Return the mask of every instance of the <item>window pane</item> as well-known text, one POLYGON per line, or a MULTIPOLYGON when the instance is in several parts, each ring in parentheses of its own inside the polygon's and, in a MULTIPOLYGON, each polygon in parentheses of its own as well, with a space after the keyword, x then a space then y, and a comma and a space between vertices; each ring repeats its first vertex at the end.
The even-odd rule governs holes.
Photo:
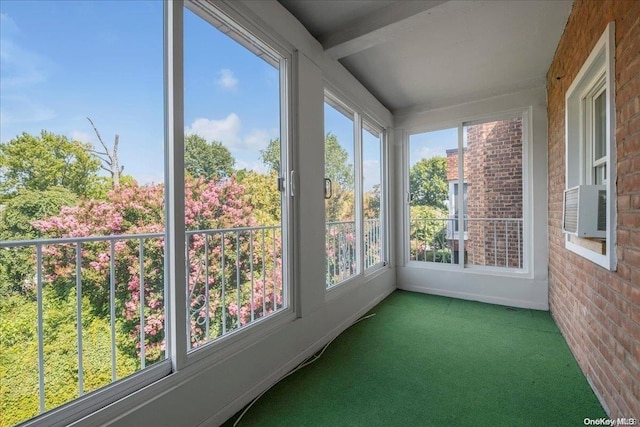
POLYGON ((89 393, 165 359, 164 258, 164 228, 163 4, 156 1, 117 2, 25 1, 2 1, 0 20, 1 71, 0 182, 0 358, 1 383, 0 412, 5 423, 12 425, 89 393))
POLYGON ((597 185, 601 185, 606 183, 606 163, 604 163, 594 168, 595 170, 595 184, 597 185))
POLYGON ((409 141, 409 179, 411 196, 410 211, 410 260, 440 263, 456 263, 459 235, 456 229, 458 211, 457 206, 456 189, 459 181, 458 168, 458 128, 442 130, 411 135, 409 141))
POLYGON ((326 276, 327 287, 333 286, 353 276, 358 273, 358 265, 356 253, 357 241, 356 231, 355 210, 354 127, 353 114, 330 100, 324 103, 325 131, 325 178, 329 179, 325 203, 327 271, 326 276))
POLYGON ((383 193, 382 182, 382 134, 365 124, 362 134, 362 153, 363 161, 362 168, 363 192, 364 244, 364 265, 365 269, 375 266, 383 261, 383 250, 384 244, 382 224, 382 206, 381 202, 383 193))
POLYGON ((594 100, 594 154, 594 161, 606 156, 606 89, 594 100))
POLYGON ((522 169, 522 117, 511 119, 464 126, 464 135, 465 150, 464 155, 465 177, 468 183, 466 220, 468 233, 465 243, 465 264, 470 265, 515 268, 522 268, 523 259, 523 192, 522 169))
POLYGON ((185 206, 188 277, 188 302, 190 349, 194 349, 287 307, 285 292, 282 227, 281 193, 278 189, 278 177, 281 167, 280 58, 273 52, 246 37, 247 32, 225 20, 225 34, 217 29, 223 18, 207 16, 216 26, 190 11, 185 10, 185 206))

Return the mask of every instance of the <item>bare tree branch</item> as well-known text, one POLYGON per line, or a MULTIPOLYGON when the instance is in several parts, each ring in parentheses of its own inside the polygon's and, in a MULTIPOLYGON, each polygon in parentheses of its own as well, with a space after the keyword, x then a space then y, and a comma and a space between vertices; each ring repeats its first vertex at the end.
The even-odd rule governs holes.
POLYGON ((125 166, 119 166, 118 155, 119 135, 115 134, 114 143, 111 151, 104 142, 97 128, 91 118, 87 116, 87 119, 90 123, 100 143, 105 151, 101 152, 93 149, 89 151, 98 158, 103 164, 101 168, 110 173, 112 178, 113 188, 118 188, 120 183, 120 176, 125 166))

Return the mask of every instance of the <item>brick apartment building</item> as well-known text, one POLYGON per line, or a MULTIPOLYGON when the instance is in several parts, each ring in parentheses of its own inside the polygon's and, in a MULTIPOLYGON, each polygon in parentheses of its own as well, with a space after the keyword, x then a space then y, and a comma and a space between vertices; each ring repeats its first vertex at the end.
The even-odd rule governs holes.
MULTIPOLYGON (((522 117, 466 126, 466 144, 463 161, 464 179, 464 204, 465 216, 468 220, 465 226, 465 262, 480 265, 518 268, 522 267, 522 255, 523 181, 522 158, 522 117)), ((458 178, 458 149, 446 150, 447 162, 447 180, 449 184, 449 218, 457 218, 459 211, 457 200, 459 183, 458 178)), ((448 235, 452 249, 458 251, 458 234, 451 231, 448 235)))

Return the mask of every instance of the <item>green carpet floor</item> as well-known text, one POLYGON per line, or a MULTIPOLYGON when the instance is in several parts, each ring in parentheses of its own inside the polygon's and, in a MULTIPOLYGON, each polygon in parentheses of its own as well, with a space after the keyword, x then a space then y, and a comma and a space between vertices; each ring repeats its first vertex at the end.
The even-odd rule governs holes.
MULTIPOLYGON (((512 308, 409 292, 396 291, 372 310, 376 315, 353 326, 336 339, 318 361, 280 382, 259 400, 242 419, 238 426, 582 426, 584 418, 607 417, 591 389, 548 312, 512 308)), ((230 427, 237 418, 237 414, 223 425, 230 427)))

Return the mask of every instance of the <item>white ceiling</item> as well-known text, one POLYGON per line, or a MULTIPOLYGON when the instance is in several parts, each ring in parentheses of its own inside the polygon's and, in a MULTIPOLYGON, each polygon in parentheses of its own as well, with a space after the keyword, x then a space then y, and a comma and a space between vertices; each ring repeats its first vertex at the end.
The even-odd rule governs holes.
POLYGON ((422 110, 466 102, 545 84, 545 77, 572 6, 572 0, 452 0, 448 1, 424 0, 279 0, 321 43, 327 53, 340 61, 373 94, 393 113, 414 110, 422 110))

